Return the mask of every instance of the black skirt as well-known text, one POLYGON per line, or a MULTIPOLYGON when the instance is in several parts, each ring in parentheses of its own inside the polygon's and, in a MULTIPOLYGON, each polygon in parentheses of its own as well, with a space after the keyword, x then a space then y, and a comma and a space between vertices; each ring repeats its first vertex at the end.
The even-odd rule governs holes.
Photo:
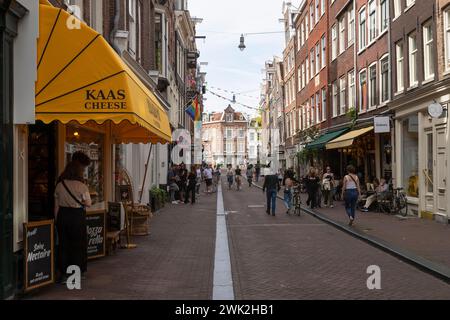
POLYGON ((86 211, 82 208, 78 208, 60 207, 58 213, 56 224, 59 244, 58 247, 58 268, 61 273, 65 275, 69 266, 74 265, 78 266, 82 272, 87 272, 87 240, 86 217, 86 211))

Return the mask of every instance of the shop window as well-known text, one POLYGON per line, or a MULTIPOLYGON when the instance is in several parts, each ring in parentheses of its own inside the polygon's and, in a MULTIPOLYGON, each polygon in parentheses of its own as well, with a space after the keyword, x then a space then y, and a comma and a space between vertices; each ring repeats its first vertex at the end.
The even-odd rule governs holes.
POLYGON ((104 160, 103 156, 104 140, 104 135, 100 133, 71 126, 67 126, 66 133, 65 154, 66 164, 71 160, 72 154, 78 151, 84 152, 91 160, 91 165, 85 170, 84 177, 89 188, 92 201, 92 205, 91 209, 102 209, 105 207, 104 184, 104 160))
POLYGON ((401 137, 402 141, 401 145, 402 151, 401 165, 402 169, 402 185, 405 189, 408 196, 413 197, 418 197, 419 195, 418 163, 418 116, 416 115, 410 117, 402 122, 402 135, 401 137))

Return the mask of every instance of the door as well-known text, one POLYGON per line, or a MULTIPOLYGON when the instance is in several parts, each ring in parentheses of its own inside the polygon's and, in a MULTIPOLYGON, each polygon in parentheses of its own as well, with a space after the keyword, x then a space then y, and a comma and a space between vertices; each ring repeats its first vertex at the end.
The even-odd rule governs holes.
POLYGON ((447 162, 446 139, 447 133, 445 127, 440 128, 436 128, 436 141, 435 168, 435 177, 436 187, 434 191, 435 195, 435 204, 436 212, 442 214, 447 215, 447 195, 446 191, 447 187, 447 162))

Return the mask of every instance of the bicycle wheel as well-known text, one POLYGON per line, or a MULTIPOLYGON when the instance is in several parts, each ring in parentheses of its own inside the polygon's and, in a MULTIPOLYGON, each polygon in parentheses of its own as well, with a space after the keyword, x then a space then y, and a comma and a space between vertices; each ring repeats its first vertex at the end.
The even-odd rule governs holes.
POLYGON ((402 215, 402 216, 406 216, 408 212, 407 200, 404 194, 400 194, 397 200, 397 209, 398 213, 402 215))

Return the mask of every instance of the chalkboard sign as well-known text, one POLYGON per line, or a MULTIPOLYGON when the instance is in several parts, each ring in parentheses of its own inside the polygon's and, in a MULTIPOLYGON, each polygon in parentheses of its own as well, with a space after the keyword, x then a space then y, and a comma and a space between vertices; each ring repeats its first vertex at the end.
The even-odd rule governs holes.
POLYGON ((87 228, 87 253, 88 259, 92 259, 105 256, 105 248, 106 242, 105 217, 105 211, 95 211, 93 212, 87 212, 86 216, 87 228))
POLYGON ((116 202, 109 202, 108 205, 108 231, 121 231, 122 222, 121 209, 121 204, 120 202, 114 203, 116 202))
POLYGON ((24 279, 25 285, 25 292, 50 284, 54 283, 54 224, 53 219, 39 222, 24 223, 24 251, 25 275, 24 279))

